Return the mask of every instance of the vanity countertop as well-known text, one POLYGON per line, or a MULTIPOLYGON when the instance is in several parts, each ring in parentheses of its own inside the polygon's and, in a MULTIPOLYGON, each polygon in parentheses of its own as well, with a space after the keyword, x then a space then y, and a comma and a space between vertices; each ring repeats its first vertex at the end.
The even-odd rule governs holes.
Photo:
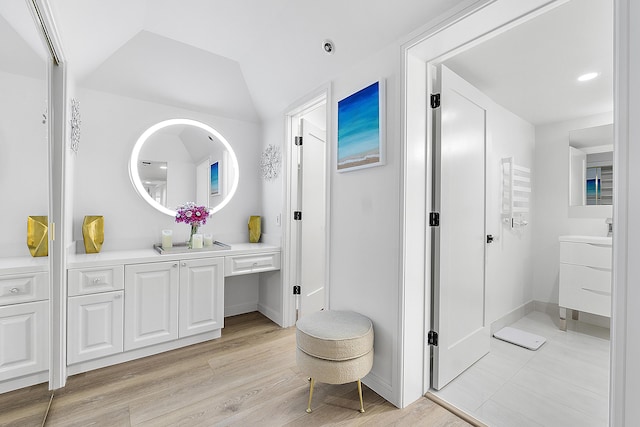
POLYGON ((67 257, 67 268, 77 268, 94 267, 117 264, 131 264, 151 262, 171 261, 207 258, 255 254, 277 252, 281 250, 280 246, 264 243, 234 243, 228 244, 231 248, 227 250, 201 251, 195 251, 192 253, 177 253, 159 254, 154 248, 122 251, 107 251, 95 254, 72 254, 67 257))
POLYGON ((0 258, 0 274, 18 274, 32 272, 48 271, 49 267, 49 257, 38 257, 24 256, 22 257, 14 257, 0 258))
POLYGON ((602 236, 594 236, 572 235, 559 236, 559 241, 562 242, 585 243, 601 245, 605 245, 612 246, 612 237, 602 236))

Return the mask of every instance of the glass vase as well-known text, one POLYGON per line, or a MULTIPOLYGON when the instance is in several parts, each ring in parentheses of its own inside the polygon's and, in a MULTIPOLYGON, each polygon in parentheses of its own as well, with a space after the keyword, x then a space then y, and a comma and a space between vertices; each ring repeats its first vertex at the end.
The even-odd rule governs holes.
POLYGON ((193 235, 198 233, 198 230, 199 226, 195 224, 191 224, 191 227, 190 236, 188 240, 187 244, 190 249, 193 247, 193 235))

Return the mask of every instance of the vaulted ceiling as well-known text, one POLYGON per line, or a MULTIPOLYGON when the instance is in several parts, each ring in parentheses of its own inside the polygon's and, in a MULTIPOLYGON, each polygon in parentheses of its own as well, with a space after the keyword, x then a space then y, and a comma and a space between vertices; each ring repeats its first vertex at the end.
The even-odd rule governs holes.
MULTIPOLYGON (((296 100, 339 75, 362 60, 410 33, 456 5, 469 4, 473 0, 327 0, 323 2, 292 0, 49 0, 62 41, 65 57, 79 86, 254 122, 277 116, 296 100), (336 47, 333 55, 326 55, 321 46, 324 39, 331 39, 336 47)), ((447 60, 446 64, 499 103, 534 124, 554 122, 613 110, 613 0, 570 0, 552 10, 447 60), (586 71, 600 72, 598 80, 576 83, 576 77, 586 71)), ((0 45, 0 70, 16 73, 37 68, 33 65, 43 57, 42 43, 22 2, 0 1, 0 35, 5 42, 0 45)))
POLYGON ((279 114, 290 104, 364 58, 371 55, 438 16, 463 0, 327 0, 323 1, 277 0, 52 0, 51 4, 66 58, 82 86, 205 111, 246 120, 257 121, 279 114), (329 56, 322 49, 322 41, 330 38, 335 44, 335 52, 329 56))

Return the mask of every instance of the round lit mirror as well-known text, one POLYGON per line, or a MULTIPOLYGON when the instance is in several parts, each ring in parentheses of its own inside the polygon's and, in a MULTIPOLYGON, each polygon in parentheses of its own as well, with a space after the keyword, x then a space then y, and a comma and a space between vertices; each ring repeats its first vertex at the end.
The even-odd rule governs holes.
POLYGON ((177 207, 187 202, 210 207, 210 214, 217 212, 230 202, 237 189, 239 176, 238 160, 233 149, 227 140, 217 131, 204 123, 187 119, 172 119, 155 124, 145 131, 138 139, 132 151, 129 167, 130 177, 136 190, 151 206, 168 215, 175 216, 177 207))

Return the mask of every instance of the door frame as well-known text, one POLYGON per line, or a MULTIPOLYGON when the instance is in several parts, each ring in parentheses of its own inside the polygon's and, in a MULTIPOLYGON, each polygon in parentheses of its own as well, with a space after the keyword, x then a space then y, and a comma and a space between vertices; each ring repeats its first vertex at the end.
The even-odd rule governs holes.
POLYGON ((550 10, 570 0, 529 0, 525 2, 511 2, 499 0, 480 0, 466 5, 447 19, 436 21, 426 26, 423 32, 401 46, 402 62, 401 66, 402 180, 402 262, 400 298, 401 334, 402 345, 398 355, 401 362, 398 369, 401 393, 400 406, 404 407, 430 390, 430 361, 427 334, 431 326, 432 304, 431 292, 432 272, 430 261, 433 253, 428 217, 433 208, 432 186, 433 182, 432 169, 433 123, 428 104, 428 94, 432 93, 433 79, 432 65, 441 62, 463 48, 468 48, 550 10), (423 374, 421 384, 413 376, 421 370, 423 374), (416 348, 415 341, 423 344, 420 349, 416 348))
POLYGON ((330 217, 332 148, 330 136, 332 111, 331 94, 331 84, 327 83, 294 103, 286 109, 285 120, 285 137, 283 147, 283 169, 285 173, 283 185, 284 198, 282 220, 283 231, 282 244, 282 317, 283 327, 289 327, 295 325, 297 310, 297 301, 298 297, 293 295, 292 289, 296 276, 296 254, 298 250, 297 235, 293 226, 293 215, 295 198, 291 195, 298 178, 297 170, 294 166, 295 145, 294 141, 297 132, 293 130, 300 116, 324 101, 326 105, 326 159, 325 190, 326 194, 325 205, 326 216, 325 243, 325 269, 326 273, 325 294, 325 307, 329 310, 330 282, 329 268, 330 264, 329 252, 330 244, 330 217))

